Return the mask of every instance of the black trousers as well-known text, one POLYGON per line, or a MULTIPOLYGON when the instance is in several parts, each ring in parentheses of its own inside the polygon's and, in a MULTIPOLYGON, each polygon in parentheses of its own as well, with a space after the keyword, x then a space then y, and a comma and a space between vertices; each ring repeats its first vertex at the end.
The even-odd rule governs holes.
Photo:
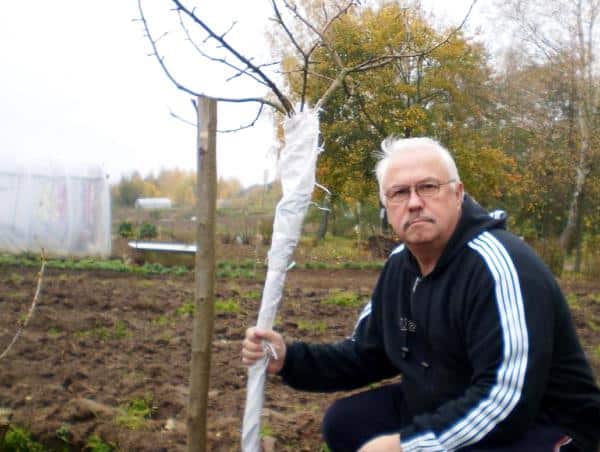
MULTIPOLYGON (((402 425, 406 425, 411 420, 406 417, 403 398, 402 383, 380 387, 337 400, 329 408, 324 417, 322 428, 325 441, 332 452, 354 452, 371 439, 379 435, 388 434, 398 432, 402 425)), ((462 449, 463 451, 476 452, 545 452, 566 451, 568 446, 561 448, 561 444, 570 440, 564 433, 554 426, 536 424, 520 439, 510 444, 496 445, 474 445, 462 449)))

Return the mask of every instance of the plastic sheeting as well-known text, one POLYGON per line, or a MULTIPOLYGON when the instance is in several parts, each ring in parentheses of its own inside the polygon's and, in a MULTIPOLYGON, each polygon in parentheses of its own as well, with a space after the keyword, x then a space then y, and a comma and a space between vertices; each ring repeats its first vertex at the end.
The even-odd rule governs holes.
MULTIPOLYGON (((284 121, 284 127, 286 143, 282 151, 279 163, 283 195, 276 208, 271 245, 268 255, 268 269, 256 326, 263 329, 271 329, 281 300, 286 273, 291 261, 292 255, 299 239, 303 222, 315 184, 316 161, 319 150, 318 144, 319 128, 318 112, 303 111, 284 121)), ((256 452, 260 450, 260 418, 264 397, 264 387, 268 360, 265 358, 249 368, 248 373, 247 394, 242 436, 242 451, 247 452, 256 452)))
POLYGON ((56 163, 46 163, 36 161, 24 163, 3 162, 0 168, 0 251, 15 254, 26 252, 40 253, 43 248, 49 255, 81 257, 88 256, 106 256, 110 254, 111 240, 110 192, 107 179, 101 166, 61 166, 56 163))

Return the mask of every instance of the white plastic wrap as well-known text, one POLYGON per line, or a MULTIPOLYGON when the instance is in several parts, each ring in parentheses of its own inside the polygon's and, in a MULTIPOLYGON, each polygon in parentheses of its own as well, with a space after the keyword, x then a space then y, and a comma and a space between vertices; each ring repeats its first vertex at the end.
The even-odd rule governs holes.
MULTIPOLYGON (((286 144, 281 154, 279 163, 283 195, 276 208, 271 246, 268 255, 268 268, 257 323, 258 328, 271 329, 281 300, 287 269, 300 236, 303 220, 310 202, 315 182, 316 161, 319 150, 318 144, 319 128, 318 112, 305 111, 297 114, 285 121, 284 126, 286 144)), ((242 451, 247 452, 258 452, 260 448, 260 418, 263 404, 267 359, 263 359, 250 367, 248 373, 247 394, 242 435, 242 451)))
POLYGON ((26 252, 40 253, 43 248, 49 255, 81 257, 85 256, 106 256, 110 254, 111 240, 110 192, 107 179, 101 167, 97 166, 63 167, 55 163, 43 162, 39 160, 25 163, 4 162, 0 168, 0 252, 15 254, 26 252))

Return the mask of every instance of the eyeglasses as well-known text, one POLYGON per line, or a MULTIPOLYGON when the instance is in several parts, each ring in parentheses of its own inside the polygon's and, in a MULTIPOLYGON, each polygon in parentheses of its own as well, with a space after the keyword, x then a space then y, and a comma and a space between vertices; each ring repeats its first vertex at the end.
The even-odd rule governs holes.
MULTIPOLYGON (((429 198, 437 195, 440 191, 441 186, 456 182, 456 179, 451 179, 446 182, 440 182, 431 180, 418 183, 414 185, 414 190, 417 195, 422 198, 429 198)), ((407 201, 410 197, 413 186, 405 185, 400 185, 398 186, 394 186, 384 193, 390 204, 401 204, 407 201)))

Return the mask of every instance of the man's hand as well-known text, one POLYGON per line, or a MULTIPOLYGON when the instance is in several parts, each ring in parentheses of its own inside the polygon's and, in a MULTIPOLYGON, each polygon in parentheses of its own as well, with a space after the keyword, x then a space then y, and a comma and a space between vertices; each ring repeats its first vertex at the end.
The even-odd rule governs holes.
POLYGON ((281 335, 275 331, 259 329, 255 327, 251 327, 246 330, 245 338, 242 343, 242 362, 247 366, 251 366, 268 354, 270 358, 267 368, 268 374, 274 374, 278 372, 282 369, 286 353, 286 345, 281 335))
POLYGON ((358 452, 402 452, 403 450, 401 445, 400 436, 399 434, 391 434, 389 435, 384 435, 376 437, 366 443, 360 448, 358 452))

